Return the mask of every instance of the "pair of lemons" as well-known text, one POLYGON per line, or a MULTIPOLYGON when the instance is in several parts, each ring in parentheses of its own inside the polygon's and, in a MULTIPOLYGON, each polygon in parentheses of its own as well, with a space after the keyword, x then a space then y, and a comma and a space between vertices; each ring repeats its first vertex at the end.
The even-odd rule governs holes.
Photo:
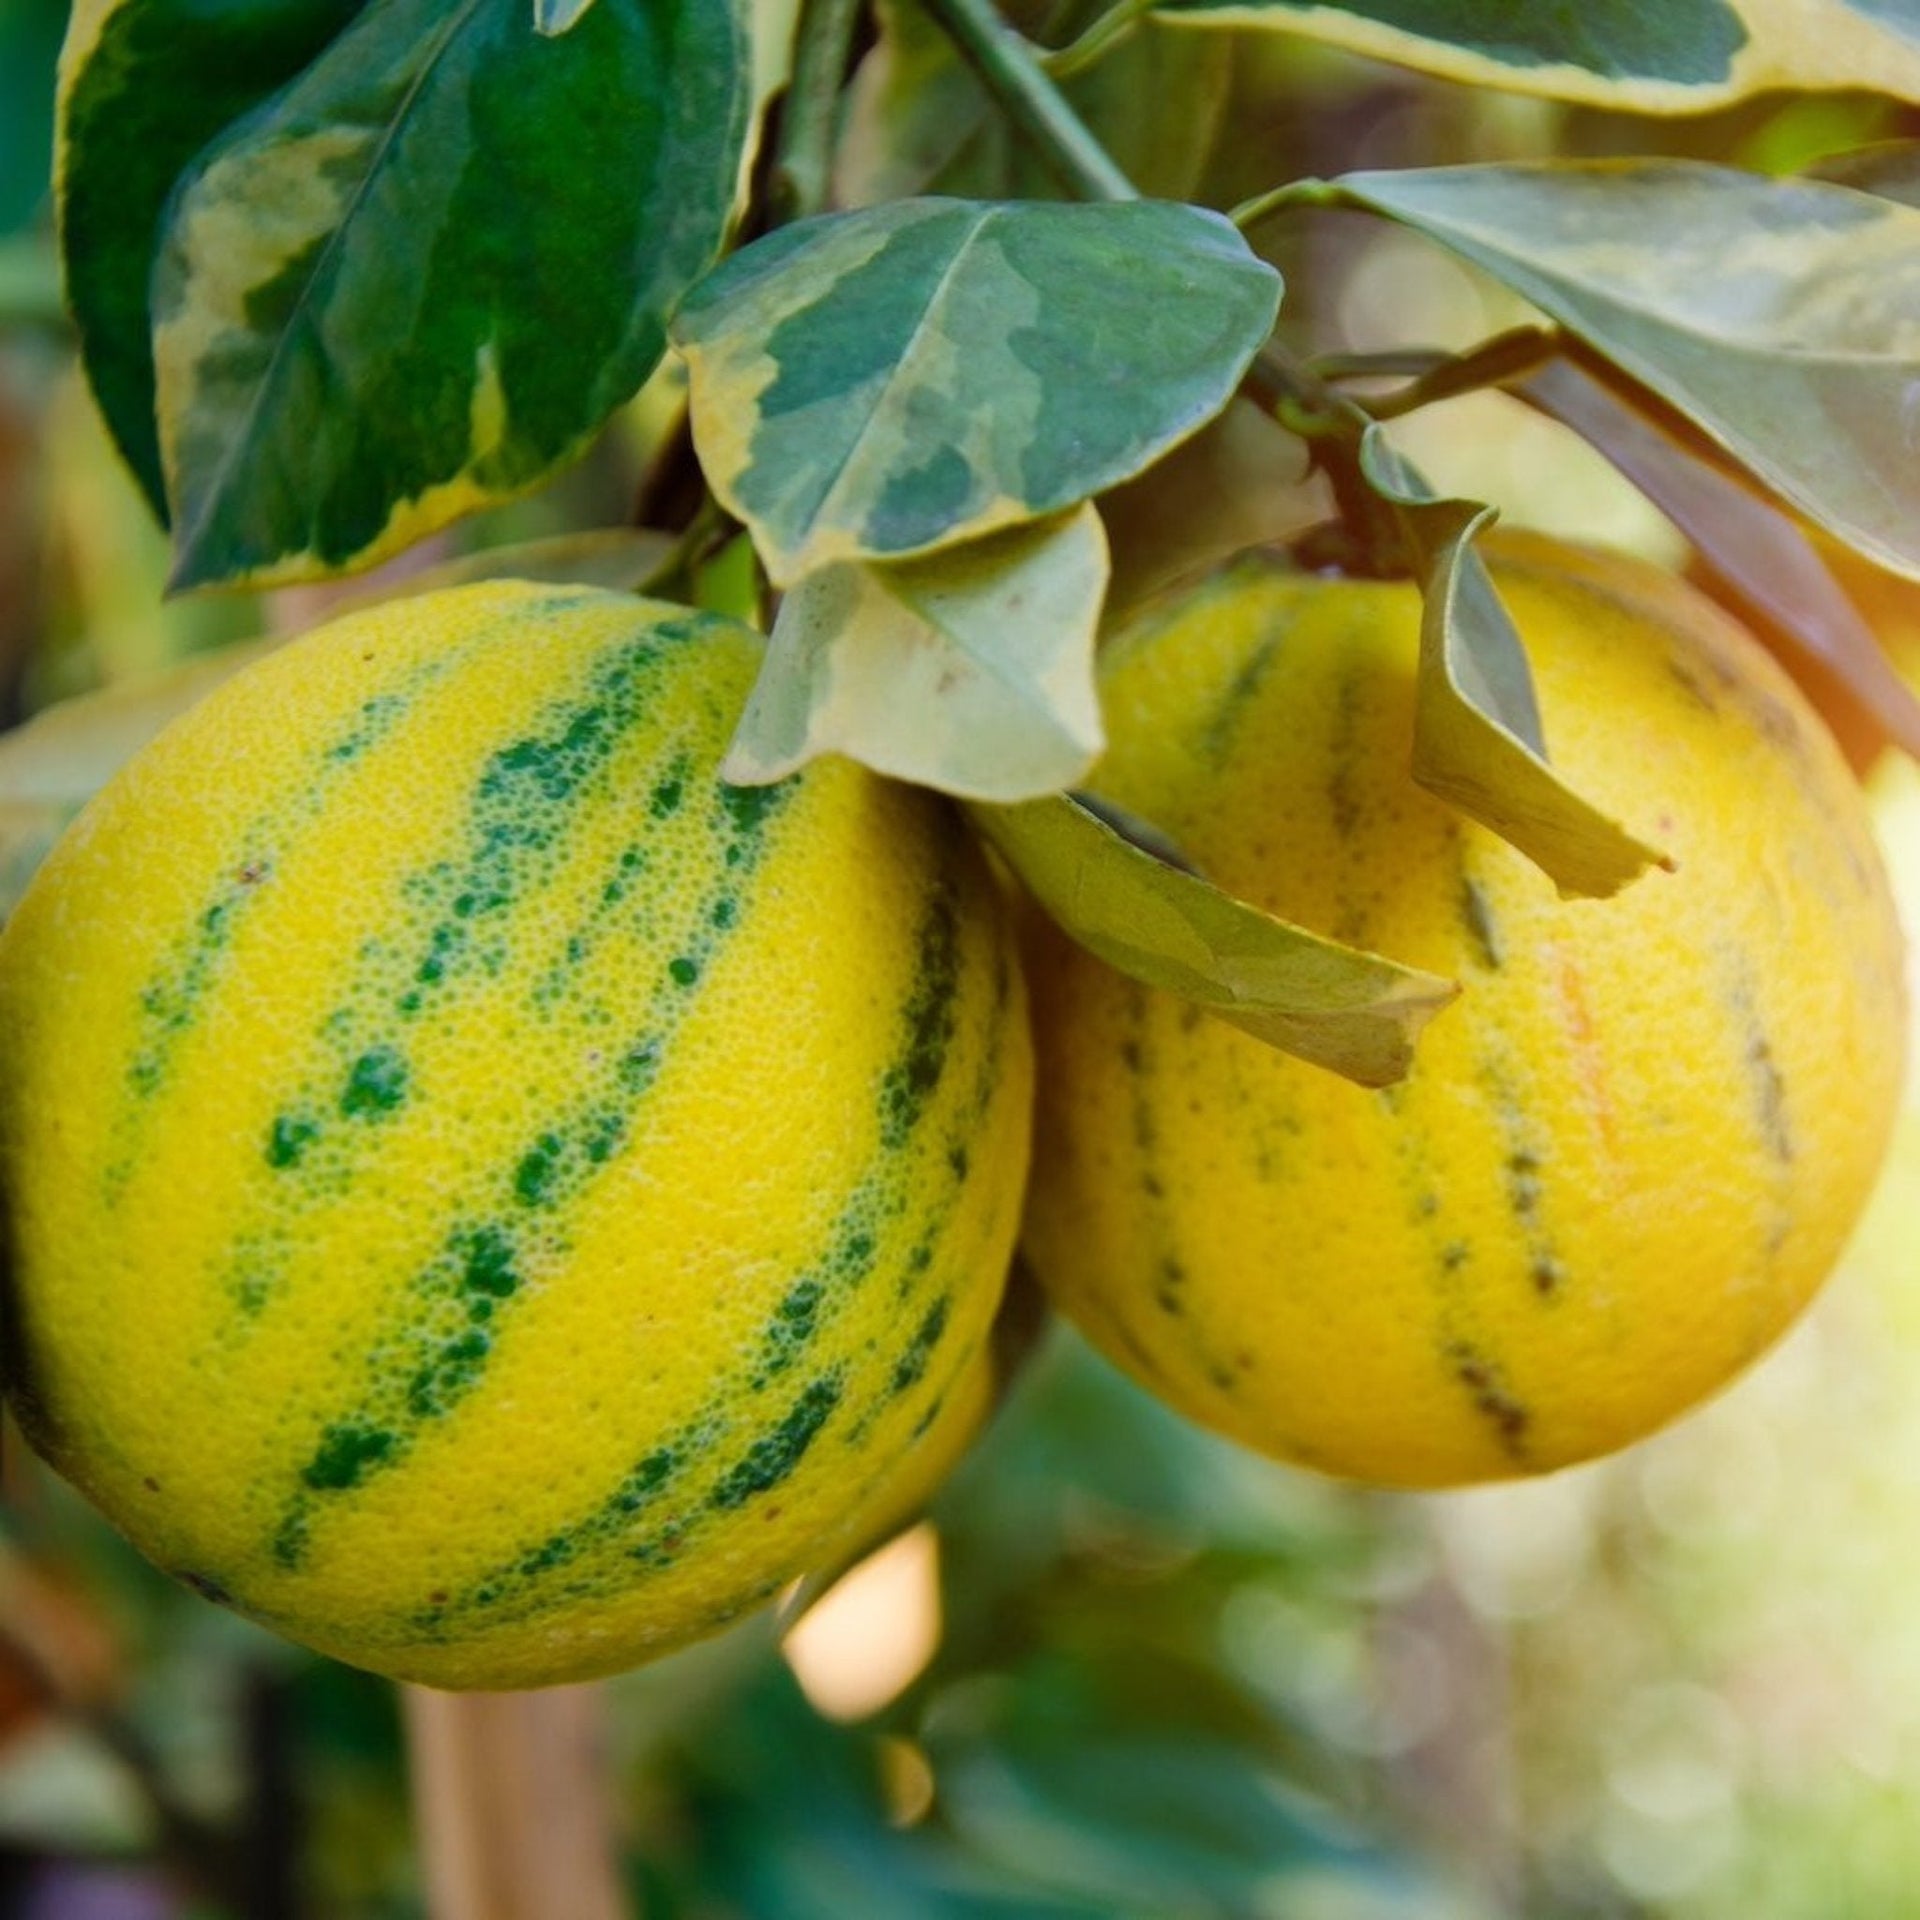
POLYGON ((1004 889, 942 800, 830 761, 770 790, 726 788, 716 772, 758 658, 751 634, 681 608, 518 584, 451 590, 348 618, 250 669, 169 730, 98 798, 48 863, 0 944, 0 1153, 14 1262, 4 1349, 16 1409, 39 1446, 157 1561, 296 1638, 366 1666, 447 1686, 526 1686, 616 1668, 706 1631, 904 1518, 969 1441, 993 1395, 992 1322, 1016 1235, 1055 1299, 1118 1363, 1200 1421, 1285 1459, 1390 1485, 1431 1486, 1548 1469, 1633 1440, 1710 1392, 1775 1339, 1832 1264, 1876 1170, 1893 1113, 1904 1031, 1899 935, 1856 789, 1819 723, 1757 646, 1687 587, 1634 562, 1509 542, 1497 576, 1532 656, 1556 764, 1677 860, 1609 902, 1566 901, 1519 855, 1409 780, 1418 605, 1411 586, 1309 577, 1259 557, 1151 610, 1108 647, 1101 793, 1166 830, 1228 891, 1289 919, 1463 982, 1401 1086, 1365 1091, 1123 979, 1044 927, 1027 943, 1033 1034, 1004 889))

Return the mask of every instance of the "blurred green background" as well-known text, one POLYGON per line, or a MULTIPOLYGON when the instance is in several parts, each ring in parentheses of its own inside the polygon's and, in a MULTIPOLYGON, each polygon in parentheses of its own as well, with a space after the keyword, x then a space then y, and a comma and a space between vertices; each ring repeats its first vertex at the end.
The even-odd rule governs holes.
MULTIPOLYGON (((1535 1484, 1420 1500, 1364 1493, 1271 1466, 1184 1426, 1055 1328, 934 1517, 846 1579, 783 1644, 769 1619, 611 1685, 623 1847, 635 1895, 656 1920, 1878 1920, 1920 1909, 1920 1289, 1920 1083, 1914 1081, 1883 1190, 1842 1273, 1800 1331, 1714 1407, 1625 1457, 1535 1484)), ((422 1912, 398 1713, 388 1685, 280 1644, 151 1572, 8 1436, 0 1483, 0 1914, 43 1920, 405 1920, 422 1912)), ((64 695, 145 677, 195 653, 311 618, 311 594, 161 601, 164 550, 90 413, 59 313, 46 201, 53 61, 65 10, 47 0, 0 0, 0 719, 11 725, 64 695)), ((1217 205, 1304 171, 1564 151, 1692 151, 1771 169, 1909 128, 1875 99, 1765 100, 1708 121, 1654 124, 1481 95, 1287 45, 1228 41, 1158 91, 1137 159, 1217 205)), ((1515 318, 1511 302, 1406 237, 1342 218, 1278 230, 1292 328, 1313 347, 1463 346, 1515 318)), ((1432 475, 1539 525, 1683 560, 1674 532, 1564 433, 1497 395, 1437 407, 1404 429, 1432 475)), ((625 519, 661 429, 657 394, 554 489, 437 542, 435 555, 625 519)), ((1920 774, 1883 763, 1875 798, 1910 925, 1920 927, 1920 774)), ((1038 190, 990 126, 953 162, 972 191, 1038 190)), ((26 860, 58 820, 13 794, 0 803, 0 842, 26 860)), ((1064 40, 1073 8, 1035 26, 1064 40)))

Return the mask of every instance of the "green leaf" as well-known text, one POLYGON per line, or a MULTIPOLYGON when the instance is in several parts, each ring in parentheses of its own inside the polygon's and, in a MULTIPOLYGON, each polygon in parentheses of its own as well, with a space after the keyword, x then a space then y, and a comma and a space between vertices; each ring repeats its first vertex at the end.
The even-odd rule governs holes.
POLYGON ((1416 1034, 1459 990, 1452 982, 1343 945, 1277 920, 1129 842, 1082 799, 1064 794, 1011 807, 973 806, 971 816, 1053 920, 1082 946, 1130 977, 1188 999, 1257 1038, 1369 1086, 1383 1086, 1405 1076, 1416 1034))
POLYGON ((1346 175, 1332 184, 1335 195, 1408 224, 1512 287, 1681 412, 1805 514, 1894 570, 1920 578, 1920 515, 1914 512, 1914 438, 1920 422, 1920 209, 1812 180, 1770 180, 1712 165, 1661 161, 1483 166, 1346 175))
POLYGON ((1417 565, 1423 601, 1413 763, 1414 779, 1499 834, 1541 867, 1565 894, 1609 896, 1651 864, 1669 865, 1667 859, 1563 785, 1548 763, 1542 724, 1523 645, 1471 541, 1495 514, 1481 503, 1438 499, 1375 425, 1362 442, 1362 466, 1370 485, 1397 508, 1417 565))
POLYGON ((33 226, 48 196, 55 71, 65 11, 56 0, 5 0, 0 6, 0 235, 11 235, 33 226))
POLYGON ((214 8, 199 0, 82 0, 74 8, 60 65, 56 151, 60 233, 69 302, 80 332, 86 373, 111 432, 157 515, 166 519, 165 491, 157 432, 149 288, 163 207, 189 162, 219 134, 300 72, 360 11, 362 0, 228 0, 214 8))
POLYGON ((1057 791, 1085 775, 1104 746, 1093 664, 1095 635, 1108 575, 1107 543, 1097 512, 1087 504, 1059 519, 1015 529, 918 560, 884 565, 838 562, 809 575, 786 595, 723 772, 730 781, 754 785, 779 780, 822 752, 836 751, 880 771, 969 798, 1014 802, 1057 791))
POLYGON ((772 578, 783 586, 832 561, 899 559, 1059 511, 1136 472, 1222 410, 1275 317, 1280 281, 1220 215, 1152 201, 1099 205, 992 204, 922 198, 798 223, 749 246, 702 280, 682 304, 672 332, 689 363, 693 435, 711 486, 751 530, 772 578))
POLYGON ((1183 0, 1161 0, 1158 17, 1195 25, 1259 28, 1289 33, 1467 82, 1645 113, 1694 113, 1769 89, 1865 88, 1920 100, 1920 20, 1906 0, 1608 0, 1575 5, 1517 5, 1508 0, 1183 0))
POLYGON ((1865 619, 1843 591, 1797 522, 1694 453, 1582 370, 1563 363, 1543 368, 1519 389, 1521 396, 1595 446, 1679 527, 1729 595, 1750 617, 1770 624, 1818 669, 1831 676, 1893 742, 1920 759, 1920 701, 1893 667, 1865 619))
POLYGON ((172 205, 154 282, 161 441, 176 527, 175 584, 293 580, 368 565, 465 511, 526 490, 567 459, 652 370, 664 348, 664 312, 716 252, 731 201, 748 100, 747 52, 730 0, 601 0, 561 39, 537 34, 527 0, 377 0, 310 68, 198 162, 172 205))

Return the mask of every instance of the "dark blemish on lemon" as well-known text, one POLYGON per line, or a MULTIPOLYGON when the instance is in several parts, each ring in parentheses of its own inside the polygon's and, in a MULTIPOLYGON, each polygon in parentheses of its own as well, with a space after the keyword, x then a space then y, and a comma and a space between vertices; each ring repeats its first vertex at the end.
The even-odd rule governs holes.
POLYGON ((892 1379, 892 1393, 897 1395, 912 1387, 923 1377, 932 1354, 947 1329, 950 1316, 950 1300, 944 1293, 932 1304, 895 1367, 892 1379))
POLYGON ((1494 1426, 1504 1450, 1516 1460, 1524 1459, 1530 1414, 1523 1404, 1507 1390, 1494 1364, 1465 1343, 1456 1343, 1448 1349, 1448 1359, 1457 1380, 1469 1392, 1475 1409, 1494 1426))
POLYGON ((794 1472, 839 1403, 842 1389, 838 1373, 820 1376, 806 1388, 776 1427, 753 1442, 744 1455, 725 1473, 708 1497, 708 1505, 719 1510, 735 1510, 786 1480, 794 1472))
POLYGON ((387 1430, 339 1423, 326 1429, 319 1447, 301 1475, 306 1485, 316 1491, 340 1491, 356 1486, 368 1468, 386 1460, 394 1446, 394 1435, 387 1430))
POLYGON ((955 1007, 959 992, 961 961, 957 918, 950 890, 944 885, 935 888, 919 930, 914 983, 904 1010, 905 1033, 899 1053, 882 1077, 880 1100, 882 1144, 892 1150, 904 1145, 941 1080, 957 1026, 955 1007))
POLYGON ((1503 966, 1504 955, 1502 943, 1489 898, 1483 888, 1469 875, 1462 874, 1459 907, 1460 917, 1482 964, 1492 971, 1503 966))
POLYGON ((340 1112, 347 1117, 372 1117, 390 1113, 401 1105, 407 1096, 408 1066, 397 1049, 390 1046, 379 1046, 364 1052, 353 1064, 340 1100, 340 1112))
POLYGON ((534 1207, 542 1205, 550 1198, 564 1152, 564 1143, 557 1134, 550 1132, 543 1135, 523 1157, 516 1168, 513 1184, 515 1196, 523 1206, 534 1207))
POLYGON ((672 980, 681 987, 689 987, 697 981, 700 971, 698 962, 689 956, 676 956, 669 964, 668 972, 672 980))
POLYGON ((516 1292, 520 1279, 515 1269, 515 1250, 509 1237, 497 1227, 489 1225, 477 1229, 465 1236, 460 1248, 462 1259, 461 1282, 466 1291, 491 1299, 506 1299, 516 1292))
POLYGON ((288 1114, 280 1114, 270 1124, 265 1152, 268 1165, 277 1170, 291 1169, 297 1165, 307 1148, 319 1134, 319 1124, 312 1119, 288 1114))

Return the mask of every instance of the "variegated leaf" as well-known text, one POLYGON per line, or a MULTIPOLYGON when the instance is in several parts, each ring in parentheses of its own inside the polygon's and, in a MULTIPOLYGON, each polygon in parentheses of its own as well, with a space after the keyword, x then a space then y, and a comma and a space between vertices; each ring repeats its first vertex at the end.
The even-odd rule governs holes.
POLYGON ((920 199, 797 223, 747 247, 698 284, 680 307, 672 332, 690 367, 693 434, 711 486, 753 533, 771 577, 784 586, 833 561, 899 559, 1057 512, 1138 471, 1222 410, 1274 320, 1280 281, 1220 215, 1159 202, 1063 206, 920 199))
POLYGON ((1499 834, 1541 867, 1565 894, 1608 896, 1664 857, 1580 797, 1559 779, 1548 762, 1542 722, 1523 645, 1471 541, 1495 515, 1480 503, 1438 499, 1375 426, 1362 444, 1362 464, 1370 484, 1397 507, 1419 574, 1423 605, 1412 772, 1418 782, 1499 834))
POLYGON ((1813 673, 1828 675, 1883 735, 1920 760, 1920 700, 1895 670, 1864 617, 1835 580, 1815 546, 1794 519, 1688 448, 1580 368, 1557 362, 1531 376, 1518 391, 1531 404, 1574 430, 1599 450, 1676 524, 1728 598, 1753 620, 1781 636, 1813 673))
POLYGON ((888 564, 836 563, 807 576, 786 595, 723 772, 731 781, 754 785, 780 779, 822 752, 836 751, 883 772, 966 797, 1013 802, 1057 791, 1084 776, 1104 746, 1093 666, 1095 636, 1108 574, 1107 546, 1098 513, 1087 504, 1060 519, 995 535, 919 560, 888 564))
POLYGON ((1529 5, 1503 0, 1161 0, 1158 18, 1202 26, 1251 27, 1287 32, 1463 81, 1645 113, 1695 113, 1768 89, 1866 88, 1920 100, 1920 15, 1907 0, 1589 0, 1579 5, 1529 5))
POLYGON ((1064 932, 1124 974, 1191 1001, 1265 1042, 1370 1086, 1390 1084, 1408 1071, 1416 1033, 1459 992, 1450 981, 1335 942, 1267 915, 1128 840, 1079 797, 1063 794, 1013 807, 977 805, 969 809, 976 823, 1064 932))
POLYGON ((1765 179, 1718 166, 1666 161, 1485 166, 1346 175, 1332 185, 1339 197, 1399 219, 1507 283, 1698 425, 1766 483, 1813 519, 1891 568, 1920 578, 1920 515, 1914 511, 1915 451, 1920 442, 1920 209, 1820 181, 1765 179))
POLYGON ((77 0, 61 58, 56 145, 56 182, 67 297, 79 329, 86 372, 109 428, 157 515, 166 518, 165 492, 157 434, 149 288, 163 207, 192 159, 230 125, 301 71, 359 13, 363 0, 233 0, 211 9, 200 0, 77 0))
POLYGON ((365 566, 469 509, 525 490, 574 453, 659 360, 666 309, 715 254, 731 202, 749 92, 746 47, 731 0, 600 0, 561 38, 536 33, 528 0, 377 0, 298 79, 201 159, 172 205, 154 282, 161 441, 176 534, 175 582, 284 581, 365 566))

